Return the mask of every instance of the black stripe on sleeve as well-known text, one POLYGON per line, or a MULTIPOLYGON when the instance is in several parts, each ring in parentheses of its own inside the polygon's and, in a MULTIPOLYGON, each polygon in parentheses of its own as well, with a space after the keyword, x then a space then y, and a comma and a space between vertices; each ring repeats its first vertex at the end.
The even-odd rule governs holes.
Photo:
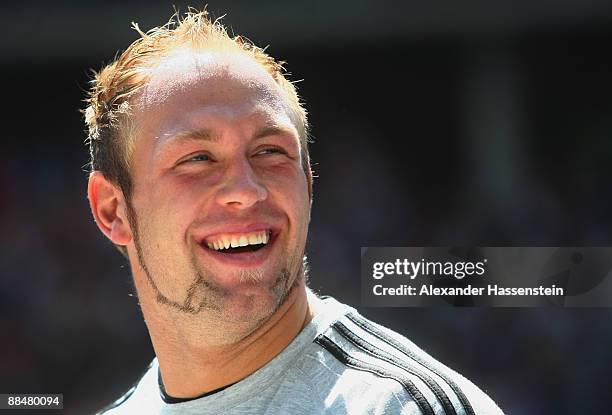
POLYGON ((382 360, 418 377, 430 388, 442 406, 445 415, 457 415, 455 409, 450 400, 444 391, 428 374, 414 366, 400 360, 396 357, 375 346, 363 339, 353 332, 339 321, 331 325, 339 334, 361 350, 378 359, 382 360))
POLYGON ((446 382, 457 396, 465 411, 466 415, 476 415, 468 399, 460 388, 449 376, 433 367, 431 364, 407 348, 406 346, 390 336, 363 317, 352 313, 345 315, 355 324, 364 330, 395 348, 396 349, 436 374, 446 382))
POLYGON ((408 378, 401 373, 393 373, 378 366, 364 362, 349 355, 330 339, 321 333, 314 341, 328 351, 338 360, 346 366, 359 370, 371 373, 383 378, 393 379, 402 385, 406 391, 410 394, 421 411, 425 415, 435 415, 431 406, 427 400, 408 378))

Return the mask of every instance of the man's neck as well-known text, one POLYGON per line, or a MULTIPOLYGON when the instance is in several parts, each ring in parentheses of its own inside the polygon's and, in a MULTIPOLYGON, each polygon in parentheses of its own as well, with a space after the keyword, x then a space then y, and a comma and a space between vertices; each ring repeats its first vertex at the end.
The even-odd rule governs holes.
POLYGON ((162 329, 156 332, 149 322, 149 329, 158 360, 165 389, 168 395, 178 398, 195 397, 241 380, 266 364, 281 352, 313 318, 317 300, 314 295, 308 295, 303 283, 293 288, 285 301, 269 319, 247 336, 235 343, 219 346, 199 345, 193 348, 185 342, 181 342, 162 329))

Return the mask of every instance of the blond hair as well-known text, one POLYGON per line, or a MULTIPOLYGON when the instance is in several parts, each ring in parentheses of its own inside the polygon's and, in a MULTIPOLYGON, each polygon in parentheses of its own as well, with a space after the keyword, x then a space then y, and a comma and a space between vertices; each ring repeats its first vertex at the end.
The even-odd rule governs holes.
POLYGON ((129 167, 133 144, 132 127, 129 116, 131 111, 130 98, 142 88, 148 80, 147 74, 149 69, 177 48, 186 46, 194 49, 223 48, 247 54, 265 69, 274 79, 286 96, 298 125, 295 126, 299 134, 302 157, 302 166, 306 175, 310 177, 310 165, 308 149, 308 126, 307 115, 294 86, 286 77, 286 73, 282 62, 276 60, 246 38, 239 36, 229 36, 224 26, 217 20, 211 21, 206 10, 200 11, 190 8, 182 17, 177 11, 165 25, 143 32, 136 23, 132 23, 133 28, 140 34, 140 38, 135 41, 111 63, 95 74, 86 100, 85 119, 88 129, 88 142, 90 147, 91 169, 101 171, 105 177, 119 186, 128 200, 131 196, 132 184, 129 167))

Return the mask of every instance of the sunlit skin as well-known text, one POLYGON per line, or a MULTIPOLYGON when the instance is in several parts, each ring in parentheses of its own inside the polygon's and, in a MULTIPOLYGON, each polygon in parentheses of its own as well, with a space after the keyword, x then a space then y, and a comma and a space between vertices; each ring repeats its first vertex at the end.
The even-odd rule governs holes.
POLYGON ((91 174, 88 192, 93 213, 100 228, 115 244, 126 245, 140 302, 168 393, 177 397, 192 397, 240 380, 266 363, 286 347, 312 317, 318 300, 307 294, 303 273, 303 258, 310 215, 309 174, 303 170, 296 121, 283 92, 266 71, 249 57, 235 52, 194 52, 186 49, 177 51, 152 69, 146 86, 133 101, 134 148, 131 160, 133 191, 130 207, 121 191, 98 172, 91 174), (222 235, 266 230, 272 238, 264 248, 252 253, 222 254, 207 248, 206 242, 222 235))

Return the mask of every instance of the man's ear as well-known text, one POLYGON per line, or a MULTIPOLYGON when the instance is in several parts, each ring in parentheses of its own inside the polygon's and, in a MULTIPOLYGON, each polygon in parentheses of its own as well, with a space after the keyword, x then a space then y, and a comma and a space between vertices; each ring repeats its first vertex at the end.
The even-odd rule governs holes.
POLYGON ((123 193, 117 186, 112 183, 99 171, 95 171, 90 174, 88 185, 88 197, 93 215, 98 226, 102 233, 112 241, 116 245, 126 246, 131 240, 132 235, 127 216, 127 211, 126 202, 123 193))

